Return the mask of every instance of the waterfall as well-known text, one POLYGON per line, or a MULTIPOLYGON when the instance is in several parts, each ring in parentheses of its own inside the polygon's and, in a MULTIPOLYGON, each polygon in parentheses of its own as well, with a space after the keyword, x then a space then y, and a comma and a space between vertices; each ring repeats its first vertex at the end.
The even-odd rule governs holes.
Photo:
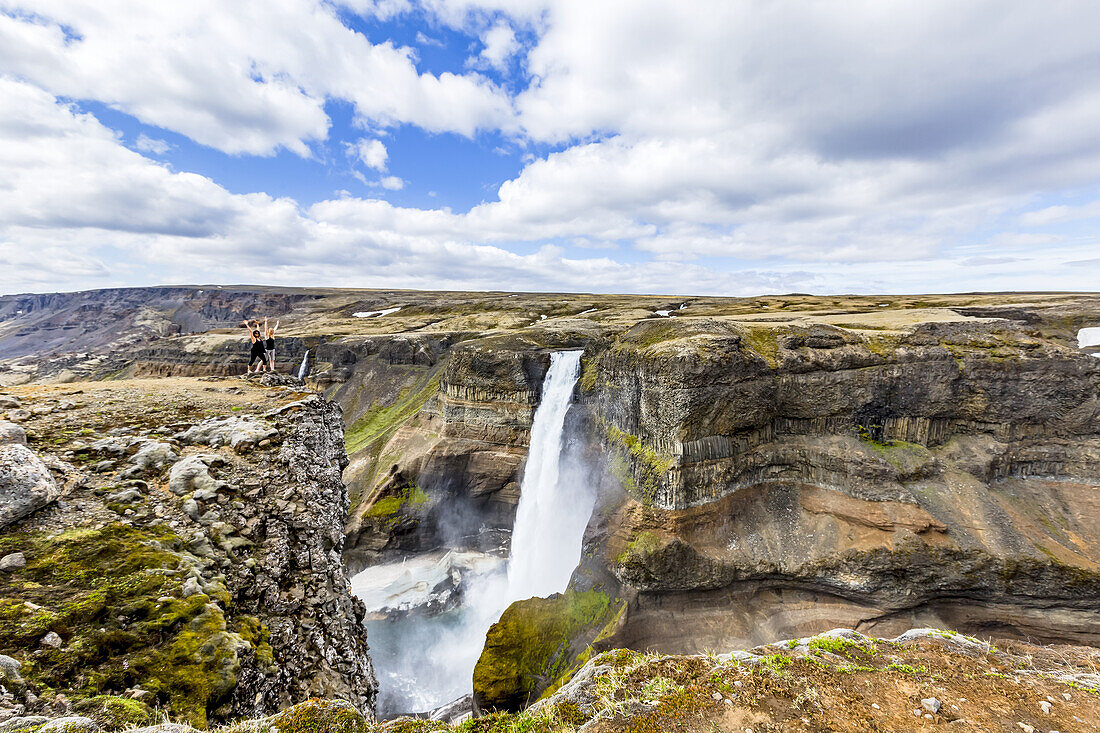
POLYGON ((564 590, 580 558, 583 533, 591 512, 593 500, 584 481, 560 481, 565 419, 579 373, 581 350, 552 353, 551 363, 543 384, 542 397, 534 415, 528 458, 521 484, 521 494, 511 540, 511 551, 508 567, 508 601, 538 596, 547 596, 564 590))
POLYGON ((579 373, 581 351, 554 352, 542 386, 542 396, 534 415, 527 463, 521 482, 521 492, 507 566, 499 556, 470 560, 475 553, 448 553, 445 557, 421 558, 415 562, 369 567, 352 580, 353 591, 367 603, 367 612, 377 618, 367 622, 373 662, 380 681, 378 709, 382 717, 431 709, 470 693, 472 672, 484 645, 486 633, 512 601, 564 591, 580 559, 583 534, 596 499, 583 466, 569 459, 565 438, 565 420, 579 373), (425 614, 417 599, 433 595, 442 577, 460 579, 462 605, 437 615, 425 614), (402 613, 392 612, 399 607, 412 608, 402 613))
POLYGON ((308 360, 309 354, 309 350, 306 350, 296 376, 301 380, 304 380, 309 373, 309 365, 308 360))

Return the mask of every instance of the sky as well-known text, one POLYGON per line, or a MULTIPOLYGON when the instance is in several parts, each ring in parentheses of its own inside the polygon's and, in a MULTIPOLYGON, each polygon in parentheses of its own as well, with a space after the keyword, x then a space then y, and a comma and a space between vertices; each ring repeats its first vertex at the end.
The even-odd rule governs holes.
POLYGON ((770 293, 878 293, 1100 289, 1100 2, 1064 0, 852 0, 842 3, 807 0, 233 0, 0 0, 0 294, 159 284, 219 284, 742 295, 770 293))

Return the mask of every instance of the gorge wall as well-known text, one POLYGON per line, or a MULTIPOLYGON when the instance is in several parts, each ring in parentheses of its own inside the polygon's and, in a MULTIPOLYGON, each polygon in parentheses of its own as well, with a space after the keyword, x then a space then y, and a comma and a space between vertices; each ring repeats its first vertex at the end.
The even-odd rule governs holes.
MULTIPOLYGON (((319 293, 287 305, 286 354, 314 353, 313 384, 344 407, 350 504, 343 557, 351 570, 440 548, 498 546, 507 542, 533 414, 551 350, 584 348, 583 367, 569 424, 588 441, 582 448, 600 497, 569 593, 550 606, 512 605, 509 628, 553 627, 522 699, 533 699, 597 649, 621 646, 675 653, 733 648, 845 627, 890 636, 914 625, 948 627, 971 633, 1095 644, 1100 640, 1100 467, 1100 361, 1076 348, 1076 330, 1100 323, 1100 302, 1095 296, 1008 294, 874 298, 789 296, 749 299, 695 298, 683 301, 629 296, 371 293, 319 293), (355 313, 390 309, 396 313, 357 320, 355 313)), ((148 341, 118 353, 126 368, 148 374, 220 373, 237 367, 240 335, 228 330, 148 341)), ((497 633, 495 669, 507 670, 518 645, 497 633)))

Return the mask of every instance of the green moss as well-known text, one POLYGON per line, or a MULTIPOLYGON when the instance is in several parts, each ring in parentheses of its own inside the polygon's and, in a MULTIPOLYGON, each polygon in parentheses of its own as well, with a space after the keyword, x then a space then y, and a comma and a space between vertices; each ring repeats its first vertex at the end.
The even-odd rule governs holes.
POLYGON ((101 695, 79 701, 75 706, 76 711, 95 720, 107 730, 113 731, 150 725, 156 721, 154 711, 146 704, 137 700, 111 695, 101 695))
POLYGON ((378 498, 367 510, 365 516, 372 519, 381 520, 386 524, 393 524, 400 520, 400 515, 417 513, 428 505, 431 500, 429 495, 418 485, 401 490, 398 494, 378 498))
POLYGON ((582 390, 586 392, 590 392, 596 387, 597 381, 597 370, 595 358, 585 357, 581 359, 582 370, 579 382, 582 390))
POLYGON ((624 564, 635 558, 644 559, 660 548, 662 544, 661 540, 655 533, 647 531, 642 531, 629 543, 623 553, 620 554, 617 560, 619 564, 624 564))
POLYGON ((437 372, 418 387, 411 387, 401 391, 396 400, 390 405, 373 405, 364 416, 348 427, 345 436, 345 445, 348 453, 353 454, 382 439, 387 439, 402 424, 418 412, 428 400, 439 391, 441 375, 437 372))
MULTIPOLYGON (((116 523, 100 529, 78 529, 56 534, 17 532, 0 537, 0 554, 22 550, 27 558, 27 567, 17 575, 0 574, 0 653, 28 660, 25 676, 31 684, 63 692, 73 700, 103 698, 137 685, 155 694, 155 704, 173 717, 203 726, 209 709, 217 707, 236 683, 237 647, 252 643, 260 659, 272 660, 263 627, 256 620, 235 622, 233 631, 227 629, 225 612, 205 594, 179 598, 188 558, 176 550, 183 545, 179 537, 165 528, 139 529, 116 523), (50 630, 60 635, 65 645, 60 649, 42 649, 38 641, 50 630)), ((209 591, 228 607, 229 595, 219 583, 209 591)))
POLYGON ((399 496, 388 496, 375 501, 367 511, 366 516, 374 518, 379 518, 392 516, 400 510, 404 503, 403 497, 399 496))
POLYGON ((451 731, 450 726, 440 721, 435 721, 416 718, 399 718, 397 719, 383 722, 377 726, 380 733, 433 733, 437 731, 451 731))
POLYGON ((282 711, 274 716, 264 719, 264 727, 277 733, 366 733, 371 729, 368 721, 351 704, 341 700, 330 700, 312 699, 282 711))
POLYGON ((658 344, 675 338, 677 334, 675 323, 669 319, 662 318, 658 319, 647 319, 639 322, 618 340, 615 347, 618 350, 629 349, 642 350, 647 349, 658 344))
POLYGON ((488 632, 484 649, 474 670, 473 685, 476 697, 485 709, 517 710, 535 700, 541 691, 554 682, 575 664, 578 655, 588 650, 584 638, 595 638, 621 610, 620 604, 613 604, 607 595, 598 591, 577 592, 571 590, 547 599, 535 598, 513 603, 488 632))
POLYGON ((887 665, 887 669, 897 671, 902 673, 916 676, 928 674, 928 670, 924 665, 915 666, 907 664, 893 662, 887 665))
POLYGON ((855 429, 860 440, 866 444, 877 454, 900 471, 907 472, 914 470, 926 462, 930 457, 930 453, 927 448, 921 445, 899 440, 880 440, 884 427, 880 425, 857 425, 855 429))
POLYGON ((456 733, 553 733, 561 730, 562 726, 557 720, 549 715, 525 712, 517 714, 512 714, 504 712, 495 712, 482 717, 469 720, 454 729, 456 733))
POLYGON ((851 640, 837 637, 820 636, 812 639, 808 645, 810 653, 817 655, 828 653, 850 659, 865 658, 874 655, 874 650, 865 647, 851 640))
POLYGON ((795 662, 793 658, 782 654, 773 654, 760 657, 760 663, 756 669, 761 669, 778 674, 784 674, 785 669, 795 662))
POLYGON ((649 506, 654 504, 675 462, 674 457, 659 453, 648 446, 637 436, 622 430, 601 420, 609 446, 613 451, 609 458, 609 463, 612 473, 620 482, 625 490, 636 499, 649 506))
POLYGON ((778 366, 778 359, 779 347, 776 329, 767 327, 755 326, 745 326, 742 332, 745 343, 749 348, 763 359, 773 369, 778 366))

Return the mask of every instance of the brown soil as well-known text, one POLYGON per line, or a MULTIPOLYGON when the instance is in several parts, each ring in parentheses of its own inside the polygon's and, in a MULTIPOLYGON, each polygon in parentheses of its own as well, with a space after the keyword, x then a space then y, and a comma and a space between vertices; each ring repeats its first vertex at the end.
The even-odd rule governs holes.
POLYGON ((755 650, 770 653, 761 665, 727 667, 700 663, 701 657, 663 657, 635 668, 618 696, 628 700, 659 678, 674 681, 682 690, 663 696, 652 711, 598 722, 592 730, 632 733, 660 733, 664 731, 814 731, 863 732, 929 730, 948 725, 953 729, 1009 732, 1100 731, 1100 695, 1095 686, 1100 680, 1100 651, 1091 648, 1062 646, 1042 647, 1013 641, 987 651, 965 652, 946 639, 930 638, 902 644, 879 640, 865 648, 845 643, 830 651, 812 649, 805 655, 779 646, 755 650), (921 701, 935 697, 943 706, 934 714, 921 701), (1050 713, 1044 712, 1041 702, 1050 703, 1050 713))

